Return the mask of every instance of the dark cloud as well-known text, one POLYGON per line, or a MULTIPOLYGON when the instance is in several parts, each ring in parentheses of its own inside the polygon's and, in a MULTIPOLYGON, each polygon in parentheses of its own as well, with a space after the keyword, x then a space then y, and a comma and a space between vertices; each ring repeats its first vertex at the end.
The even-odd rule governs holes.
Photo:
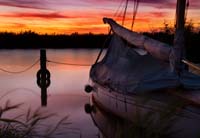
MULTIPOLYGON (((55 5, 60 4, 68 6, 70 5, 75 7, 78 6, 84 6, 98 4, 103 4, 101 5, 107 4, 109 5, 113 3, 119 3, 120 5, 121 0, 76 0, 72 1, 64 0, 27 0, 0 0, 0 6, 7 6, 23 8, 41 9, 49 9, 48 4, 53 4, 55 5)), ((151 6, 157 8, 175 8, 176 2, 178 0, 140 0, 141 5, 142 4, 151 6)), ((190 8, 196 8, 194 9, 200 8, 200 0, 190 0, 190 8)), ((133 2, 135 0, 130 0, 130 2, 133 2)), ((124 1, 125 3, 125 0, 124 1)))
POLYGON ((167 8, 174 9, 176 6, 176 0, 140 0, 140 3, 144 5, 150 6, 156 8, 162 9, 167 8))
POLYGON ((47 7, 45 7, 45 0, 0 0, 0 6, 6 6, 15 7, 24 8, 39 9, 47 9, 47 7))
POLYGON ((27 13, 21 12, 23 13, 12 13, 4 14, 0 14, 1 17, 5 17, 18 18, 38 18, 47 19, 51 19, 66 18, 79 18, 76 16, 68 16, 57 12, 49 13, 27 13))
POLYGON ((140 2, 145 3, 162 3, 170 0, 140 0, 140 2))
POLYGON ((200 9, 200 0, 189 0, 189 8, 194 9, 200 9))
MULTIPOLYGON (((169 8, 169 9, 177 7, 176 6, 177 0, 140 0, 140 4, 141 3, 157 8, 169 8)), ((189 8, 194 9, 199 9, 200 7, 200 0, 189 0, 189 8)))
POLYGON ((150 12, 149 15, 150 15, 157 18, 165 17, 167 14, 166 12, 150 12))
MULTIPOLYGON (((140 0, 140 2, 139 0, 140 4, 149 6, 157 8, 166 8, 170 9, 173 8, 173 10, 176 6, 176 4, 177 0, 140 0)), ((81 1, 91 2, 89 3, 104 4, 115 3, 119 3, 120 5, 121 0, 83 0, 81 1)), ((190 8, 193 9, 195 8, 196 9, 198 8, 199 10, 200 6, 200 0, 189 0, 190 2, 190 8)), ((130 0, 130 2, 132 2, 135 0, 130 0)), ((124 0, 124 4, 125 2, 125 0, 124 0)))

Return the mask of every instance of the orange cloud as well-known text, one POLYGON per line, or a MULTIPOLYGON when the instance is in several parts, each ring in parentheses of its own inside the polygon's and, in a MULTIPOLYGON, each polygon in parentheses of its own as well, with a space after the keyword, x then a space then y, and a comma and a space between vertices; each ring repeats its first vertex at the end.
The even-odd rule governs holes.
POLYGON ((43 1, 39 0, 28 0, 30 1, 24 0, 0 0, 0 6, 5 6, 14 7, 23 8, 38 9, 46 9, 48 8, 44 6, 45 4, 43 1))
MULTIPOLYGON (((60 1, 47 0, 43 1, 39 0, 0 0, 1 11, 0 14, 0 31, 11 31, 18 32, 26 30, 30 30, 35 31, 39 33, 65 33, 70 34, 75 32, 82 33, 108 33, 108 25, 103 24, 102 19, 103 17, 107 17, 116 19, 118 23, 122 23, 123 7, 122 5, 121 10, 121 16, 114 16, 117 7, 121 0, 78 0, 74 1, 58 0, 60 1), (25 11, 19 8, 32 8, 25 11), (6 10, 4 12, 3 6, 11 6, 5 8, 6 10), (40 10, 45 8, 50 10, 40 10), (19 7, 15 8, 11 9, 11 7, 19 7)), ((134 28, 135 31, 147 31, 152 29, 150 28, 154 28, 158 29, 163 26, 164 19, 168 22, 174 23, 175 7, 176 2, 173 0, 140 0, 141 4, 138 12, 136 16, 134 28), (168 8, 174 7, 173 10, 168 8), (157 8, 164 8, 160 10, 157 8)), ((127 12, 125 26, 130 28, 132 21, 132 13, 131 2, 127 12)), ((193 12, 188 12, 188 16, 193 18, 195 23, 199 22, 199 10, 193 9, 192 8, 193 12)), ((200 4, 199 0, 190 0, 190 4, 193 7, 200 4)))

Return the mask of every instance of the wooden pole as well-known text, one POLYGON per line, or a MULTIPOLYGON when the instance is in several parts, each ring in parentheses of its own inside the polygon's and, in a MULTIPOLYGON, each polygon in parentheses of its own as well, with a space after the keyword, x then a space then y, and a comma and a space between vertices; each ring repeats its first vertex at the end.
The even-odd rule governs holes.
POLYGON ((46 106, 47 104, 47 89, 50 85, 51 81, 50 80, 50 73, 46 67, 46 50, 40 50, 40 69, 37 73, 37 83, 38 85, 41 89, 41 104, 42 106, 46 106))
POLYGON ((41 69, 46 70, 46 50, 40 50, 40 63, 41 69))
POLYGON ((41 73, 41 87, 42 85, 41 90, 41 102, 42 106, 46 106, 47 104, 47 94, 46 79, 46 50, 40 50, 40 59, 41 73))
POLYGON ((185 67, 183 63, 181 62, 185 57, 185 40, 184 35, 185 19, 185 14, 186 4, 186 0, 177 0, 176 15, 176 23, 175 28, 176 28, 175 32, 174 41, 174 46, 172 54, 170 58, 173 70, 179 74, 180 74, 185 67))

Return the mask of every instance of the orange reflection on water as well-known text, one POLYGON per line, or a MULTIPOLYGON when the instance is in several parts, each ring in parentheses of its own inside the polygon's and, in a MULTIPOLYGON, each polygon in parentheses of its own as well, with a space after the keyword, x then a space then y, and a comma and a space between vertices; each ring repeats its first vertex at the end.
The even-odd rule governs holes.
MULTIPOLYGON (((85 94, 84 89, 84 85, 88 83, 89 75, 89 71, 90 67, 81 67, 61 65, 54 64, 48 63, 47 67, 51 74, 51 84, 47 90, 48 98, 48 103, 47 108, 43 108, 44 112, 57 113, 58 117, 62 118, 64 116, 69 115, 69 122, 73 123, 68 127, 76 128, 80 129, 83 138, 93 137, 98 131, 91 120, 90 116, 86 115, 84 111, 84 104, 89 101, 89 95, 85 94)), ((7 117, 13 117, 16 115, 24 113, 30 106, 32 110, 40 107, 40 93, 41 91, 36 82, 36 74, 40 67, 39 63, 28 71, 21 74, 10 74, 0 71, 0 97, 4 96, 0 101, 0 105, 5 105, 6 101, 10 99, 11 104, 24 103, 23 107, 19 110, 14 111, 4 115, 7 117)), ((31 65, 35 60, 39 58, 40 50, 0 50, 0 57, 5 60, 0 61, 0 68, 6 68, 13 71, 21 70, 31 65)), ((47 50, 47 58, 53 60, 62 62, 79 63, 93 63, 98 53, 98 50, 69 50, 47 50)), ((55 120, 52 119, 45 123, 48 124, 55 124, 55 120)), ((64 138, 67 136, 61 136, 57 138, 64 138)))

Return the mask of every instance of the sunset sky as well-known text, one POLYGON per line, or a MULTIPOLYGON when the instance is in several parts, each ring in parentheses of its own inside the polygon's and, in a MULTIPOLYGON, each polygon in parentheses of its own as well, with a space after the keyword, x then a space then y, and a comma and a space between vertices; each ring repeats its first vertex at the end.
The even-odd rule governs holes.
MULTIPOLYGON (((104 17, 108 17, 116 19, 118 17, 118 23, 121 23, 120 19, 123 18, 119 16, 125 4, 125 0, 4 0, 0 0, 0 31, 19 32, 29 30, 44 34, 44 33, 53 34, 51 33, 62 34, 70 34, 74 32, 83 33, 89 33, 89 32, 97 34, 100 33, 108 33, 108 25, 103 24, 102 19, 104 17), (124 1, 118 11, 118 16, 114 17, 114 13, 115 14, 121 2, 124 1)), ((164 22, 166 22, 171 25, 175 24, 174 23, 176 0, 140 0, 139 8, 134 27, 134 31, 149 31, 156 30, 162 27, 164 22)), ((192 20, 196 27, 200 26, 200 0, 190 0, 190 5, 187 17, 188 20, 192 20)), ((125 25, 130 28, 131 21, 133 8, 133 4, 131 1, 129 4, 128 12, 126 20, 125 25)))

